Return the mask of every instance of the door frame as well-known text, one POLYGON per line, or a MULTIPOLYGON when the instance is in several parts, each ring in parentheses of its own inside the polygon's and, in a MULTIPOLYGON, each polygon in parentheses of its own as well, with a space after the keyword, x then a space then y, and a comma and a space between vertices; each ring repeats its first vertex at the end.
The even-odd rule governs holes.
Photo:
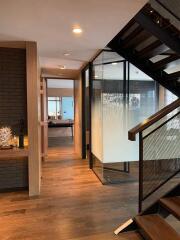
MULTIPOLYGON (((41 77, 41 138, 42 146, 41 144, 42 159, 45 160, 47 159, 48 155, 48 85, 48 80, 54 79, 59 80, 72 80, 74 83, 75 79, 66 78, 56 77, 41 77)), ((75 108, 74 110, 74 115, 75 113, 75 108)))
POLYGON ((93 75, 92 70, 93 72, 92 66, 92 62, 89 62, 82 71, 81 75, 82 79, 82 157, 83 159, 88 158, 89 160, 89 168, 92 169, 93 165, 91 146, 92 146, 91 137, 91 108, 92 90, 92 77, 93 75), (87 121, 86 116, 87 118, 86 111, 87 101, 88 101, 88 116, 89 120, 88 123, 89 135, 88 140, 89 138, 89 144, 88 153, 87 155, 87 150, 86 131, 87 127, 86 125, 87 121), (88 93, 89 99, 87 100, 86 95, 86 71, 89 71, 89 79, 88 77, 89 85, 89 95, 88 93))

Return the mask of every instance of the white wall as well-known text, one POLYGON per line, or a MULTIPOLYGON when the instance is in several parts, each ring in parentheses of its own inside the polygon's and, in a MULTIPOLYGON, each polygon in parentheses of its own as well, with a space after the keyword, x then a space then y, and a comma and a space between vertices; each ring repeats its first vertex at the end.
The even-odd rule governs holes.
POLYGON ((70 88, 49 88, 48 87, 47 92, 48 97, 72 97, 74 95, 74 91, 72 87, 72 89, 70 88))

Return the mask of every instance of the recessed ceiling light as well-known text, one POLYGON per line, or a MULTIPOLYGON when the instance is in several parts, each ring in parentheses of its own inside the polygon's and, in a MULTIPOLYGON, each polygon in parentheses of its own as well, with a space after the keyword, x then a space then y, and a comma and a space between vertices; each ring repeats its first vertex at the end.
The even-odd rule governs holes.
POLYGON ((62 65, 59 65, 59 68, 62 69, 66 69, 66 66, 62 65))
POLYGON ((117 65, 117 62, 113 62, 112 65, 117 65))
POLYGON ((100 76, 96 75, 93 77, 97 78, 100 76))
POLYGON ((74 27, 73 29, 73 33, 77 34, 81 34, 82 33, 82 29, 79 27, 74 27))
POLYGON ((64 56, 70 56, 71 54, 67 52, 68 53, 64 53, 64 56))

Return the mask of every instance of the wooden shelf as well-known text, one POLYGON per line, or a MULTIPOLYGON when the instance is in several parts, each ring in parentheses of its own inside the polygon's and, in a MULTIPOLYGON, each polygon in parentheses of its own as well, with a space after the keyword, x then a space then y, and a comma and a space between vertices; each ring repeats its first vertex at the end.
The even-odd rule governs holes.
POLYGON ((22 149, 18 148, 13 148, 15 149, 1 150, 0 151, 0 160, 14 159, 27 158, 28 156, 28 149, 26 148, 22 149))

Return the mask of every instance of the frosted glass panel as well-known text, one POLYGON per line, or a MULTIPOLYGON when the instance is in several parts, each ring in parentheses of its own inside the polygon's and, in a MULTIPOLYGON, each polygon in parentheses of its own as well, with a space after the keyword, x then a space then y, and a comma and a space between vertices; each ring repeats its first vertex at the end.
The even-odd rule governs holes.
MULTIPOLYGON (((114 94, 111 96, 114 100, 115 101, 110 100, 110 101, 105 100, 103 107, 103 157, 104 155, 103 162, 106 163, 116 163, 121 162, 134 161, 138 159, 138 144, 135 142, 130 142, 128 139, 128 129, 129 131, 128 122, 129 119, 128 114, 128 106, 125 104, 123 94, 114 94)), ((104 98, 106 99, 108 94, 104 94, 104 98)))
POLYGON ((91 149, 92 147, 92 153, 96 159, 97 158, 99 161, 103 161, 103 153, 102 134, 102 99, 101 101, 102 85, 103 73, 102 68, 103 70, 102 61, 102 55, 100 55, 96 60, 94 63, 93 73, 92 90, 92 94, 91 113, 91 118, 92 116, 91 123, 91 128, 92 144, 91 149))
POLYGON ((128 63, 121 57, 115 53, 109 52, 102 52, 93 64, 92 95, 92 120, 91 118, 92 142, 93 169, 102 181, 112 183, 112 182, 137 181, 138 177, 139 149, 139 142, 138 135, 134 142, 128 140, 128 131, 171 102, 175 100, 175 96, 160 86, 148 76, 134 66, 128 63), (128 75, 130 79, 126 79, 128 75))
POLYGON ((92 111, 92 149, 92 153, 101 161, 103 161, 102 142, 102 106, 101 95, 101 91, 100 87, 101 83, 99 81, 95 81, 93 85, 93 92, 92 111))

